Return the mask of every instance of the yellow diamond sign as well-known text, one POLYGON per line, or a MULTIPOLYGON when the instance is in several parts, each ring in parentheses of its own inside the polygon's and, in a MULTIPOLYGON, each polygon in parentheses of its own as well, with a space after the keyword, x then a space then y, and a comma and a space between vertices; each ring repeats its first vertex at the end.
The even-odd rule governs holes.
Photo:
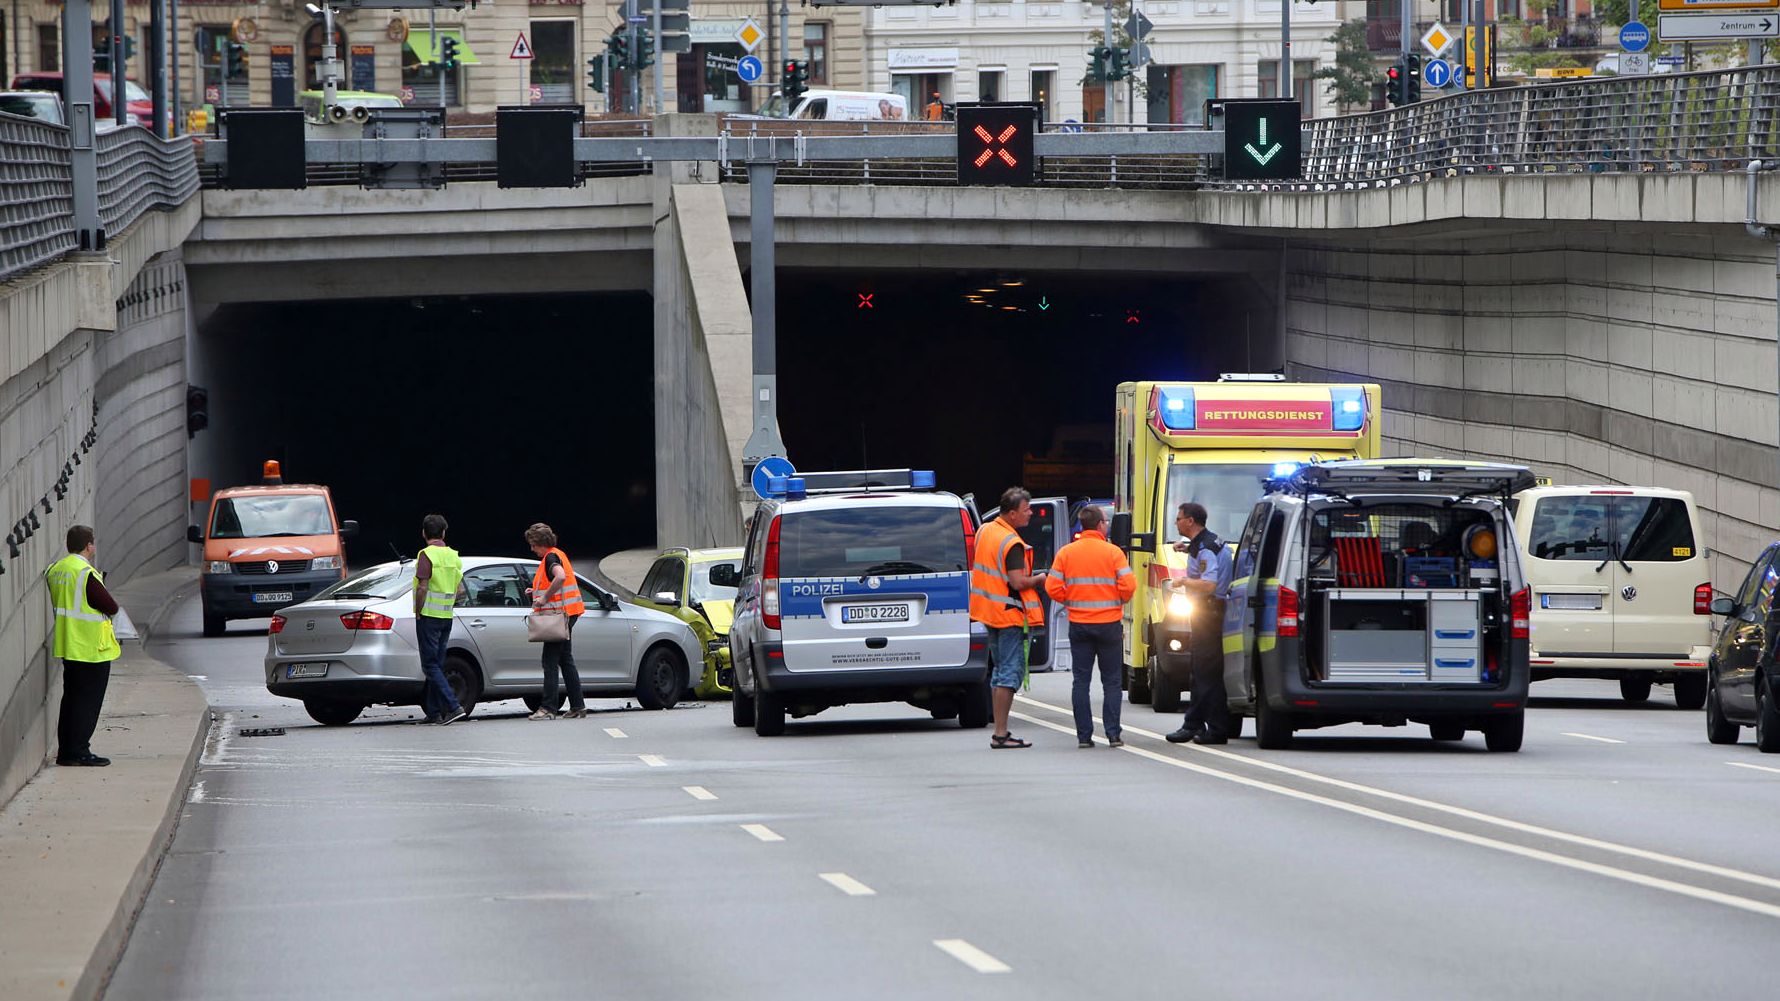
POLYGON ((1421 38, 1421 44, 1431 55, 1437 57, 1449 47, 1455 39, 1439 22, 1435 22, 1421 38))
POLYGON ((756 22, 750 17, 744 20, 743 24, 735 31, 734 38, 747 52, 752 53, 766 35, 756 22))

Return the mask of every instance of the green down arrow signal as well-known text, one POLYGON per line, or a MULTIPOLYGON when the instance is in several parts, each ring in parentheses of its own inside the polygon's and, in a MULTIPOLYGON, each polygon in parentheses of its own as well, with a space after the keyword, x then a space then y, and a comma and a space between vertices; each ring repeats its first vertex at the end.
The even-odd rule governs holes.
POLYGON ((1041 301, 1038 305, 1041 311, 1048 310, 1049 306, 1048 301, 1048 297, 1041 297, 1041 301))
POLYGON ((1268 121, 1265 117, 1258 120, 1259 135, 1256 143, 1245 144, 1244 148, 1247 152, 1259 165, 1264 166, 1282 150, 1282 145, 1276 141, 1264 154, 1257 147, 1257 143, 1261 147, 1268 147, 1268 121))

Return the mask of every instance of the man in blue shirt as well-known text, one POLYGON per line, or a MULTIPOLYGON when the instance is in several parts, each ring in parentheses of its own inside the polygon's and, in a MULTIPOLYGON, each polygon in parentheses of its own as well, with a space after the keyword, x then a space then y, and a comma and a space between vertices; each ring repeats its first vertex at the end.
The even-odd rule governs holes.
POLYGON ((1203 745, 1224 744, 1228 741, 1230 718, 1223 675, 1222 626, 1232 573, 1232 560, 1222 540, 1205 527, 1209 514, 1201 504, 1190 502, 1181 505, 1175 523, 1184 540, 1174 544, 1175 551, 1187 553, 1186 579, 1176 585, 1193 596, 1194 608, 1191 617, 1191 700, 1181 728, 1166 735, 1165 739, 1172 743, 1192 742, 1203 745))

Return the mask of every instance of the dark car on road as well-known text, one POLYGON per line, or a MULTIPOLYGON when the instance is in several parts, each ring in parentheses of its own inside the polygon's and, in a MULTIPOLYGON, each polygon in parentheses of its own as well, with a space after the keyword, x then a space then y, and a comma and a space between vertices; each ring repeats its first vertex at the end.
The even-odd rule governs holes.
POLYGON ((1776 704, 1775 687, 1780 681, 1780 670, 1776 667, 1773 633, 1780 625, 1771 619, 1777 585, 1780 581, 1780 543, 1772 544, 1760 555, 1734 595, 1713 598, 1711 613, 1724 617, 1708 663, 1706 718, 1708 739, 1715 744, 1737 744, 1743 726, 1754 726, 1758 750, 1770 753, 1780 751, 1780 705, 1776 704))

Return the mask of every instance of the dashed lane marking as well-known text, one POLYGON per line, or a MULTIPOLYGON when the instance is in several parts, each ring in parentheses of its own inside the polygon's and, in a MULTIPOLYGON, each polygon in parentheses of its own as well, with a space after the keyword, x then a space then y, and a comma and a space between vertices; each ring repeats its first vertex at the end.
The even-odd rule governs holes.
POLYGON ((780 842, 785 840, 783 837, 762 824, 741 824, 741 828, 762 842, 780 842))
MULTIPOLYGON (((1122 750, 1159 763, 1282 796, 1324 806, 1411 830, 1529 859, 1606 877, 1637 885, 1780 919, 1780 906, 1749 898, 1668 880, 1539 849, 1519 845, 1443 826, 1221 770, 1127 744, 1122 750)), ((1066 727, 1022 713, 1013 713, 1016 717, 1046 728, 1074 736, 1073 727, 1066 727)))
POLYGON ((822 873, 818 874, 820 878, 850 896, 868 896, 875 895, 876 891, 860 882, 847 874, 838 873, 822 873))
POLYGON ((988 974, 1009 972, 1012 968, 989 954, 962 939, 941 939, 932 941, 934 945, 979 973, 988 974))
POLYGON ((652 767, 662 767, 667 764, 660 756, 651 754, 643 754, 638 756, 641 761, 646 765, 652 767))
POLYGON ((1561 732, 1562 735, 1586 740, 1610 744, 1623 744, 1627 741, 1612 738, 1597 736, 1575 732, 1561 732))
POLYGON ((704 801, 713 800, 717 800, 717 796, 701 786, 684 786, 682 789, 695 799, 704 801))
POLYGON ((629 736, 622 729, 614 727, 608 727, 603 729, 607 735, 615 739, 624 739, 629 736))
POLYGON ((1725 762, 1727 765, 1747 769, 1780 774, 1780 768, 1773 767, 1742 762, 1725 762))

